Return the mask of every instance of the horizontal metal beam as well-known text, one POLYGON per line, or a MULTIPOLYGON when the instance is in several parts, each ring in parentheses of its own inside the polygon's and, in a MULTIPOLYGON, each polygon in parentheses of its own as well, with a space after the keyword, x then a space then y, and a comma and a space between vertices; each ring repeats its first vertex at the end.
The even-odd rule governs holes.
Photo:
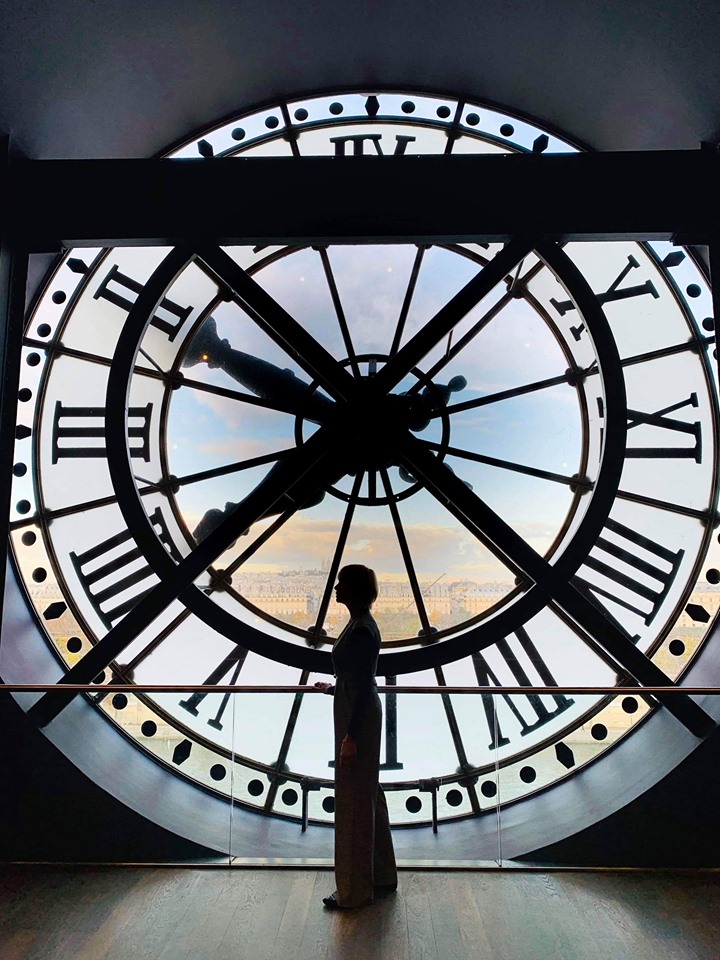
MULTIPOLYGON (((526 695, 530 693, 553 695, 557 694, 618 695, 636 694, 641 696, 658 694, 681 695, 720 695, 720 686, 625 686, 532 685, 466 686, 423 686, 377 685, 378 693, 401 694, 459 694, 526 695)), ((284 693, 321 694, 321 690, 311 685, 239 685, 226 684, 210 685, 138 684, 111 683, 107 684, 62 684, 63 692, 99 694, 112 692, 133 694, 140 693, 190 693, 273 694, 284 693)), ((5 684, 0 681, 0 693, 58 692, 58 684, 5 684)))
POLYGON ((6 234, 35 251, 53 250, 61 246, 160 245, 211 238, 224 243, 254 244, 399 241, 409 239, 426 242, 504 241, 515 235, 541 234, 556 240, 677 238, 678 242, 703 244, 720 234, 720 155, 713 149, 693 151, 376 157, 242 158, 162 160, 17 160, 1 173, 0 192, 6 234))

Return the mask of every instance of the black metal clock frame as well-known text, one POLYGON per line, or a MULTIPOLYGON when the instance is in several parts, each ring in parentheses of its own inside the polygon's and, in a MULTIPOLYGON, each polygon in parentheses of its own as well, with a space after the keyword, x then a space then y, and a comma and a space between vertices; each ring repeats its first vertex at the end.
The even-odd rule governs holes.
MULTIPOLYGON (((586 239, 667 239, 709 246, 712 267, 719 266, 717 212, 707 199, 714 196, 720 160, 715 150, 680 153, 416 157, 115 161, 18 161, 6 164, 2 175, 3 223, 0 294, 4 318, 1 470, 10 476, 28 253, 72 246, 178 244, 140 293, 119 341, 108 384, 108 457, 123 514, 161 582, 62 679, 67 683, 88 682, 176 597, 232 640, 234 620, 191 584, 237 536, 286 493, 330 481, 338 465, 329 454, 338 426, 330 422, 288 456, 227 520, 178 565, 164 552, 140 504, 126 450, 124 412, 137 346, 149 317, 181 268, 195 257, 264 321, 266 332, 301 357, 307 372, 329 392, 345 416, 357 416, 369 404, 382 408, 396 383, 456 321, 532 249, 561 274, 591 331, 606 374, 622 383, 616 349, 595 294, 553 241, 586 239), (314 243, 401 240, 426 244, 510 240, 500 254, 372 379, 372 389, 364 390, 214 244, 221 243, 314 243), (476 183, 493 183, 493 191, 477 198, 476 183), (332 196, 343 196, 343 217, 335 215, 332 196), (684 190, 667 192, 663 185, 678 178, 684 190)), ((606 652, 641 683, 661 685, 669 681, 569 580, 583 559, 571 545, 553 566, 542 559, 474 494, 405 430, 394 436, 402 464, 435 495, 453 501, 452 513, 483 542, 493 544, 511 568, 534 584, 516 604, 470 634, 444 642, 442 660, 454 659, 483 644, 479 630, 495 641, 520 608, 531 614, 551 600, 603 642, 606 652)), ((607 445, 592 501, 574 541, 590 543, 601 531, 617 488, 625 447, 625 399, 615 394, 606 409, 607 445)), ((328 653, 291 646, 252 629, 242 643, 305 669, 328 670, 328 653)), ((430 646, 418 650, 383 654, 382 674, 437 665, 438 653, 430 646)), ((666 705, 697 737, 708 732, 712 721, 691 699, 674 695, 666 705)), ((32 710, 41 723, 52 719, 72 694, 49 694, 32 710)), ((720 316, 720 282, 714 269, 713 312, 720 316)), ((1 507, 9 514, 9 487, 1 507)), ((7 552, 6 528, 0 548, 7 552)))

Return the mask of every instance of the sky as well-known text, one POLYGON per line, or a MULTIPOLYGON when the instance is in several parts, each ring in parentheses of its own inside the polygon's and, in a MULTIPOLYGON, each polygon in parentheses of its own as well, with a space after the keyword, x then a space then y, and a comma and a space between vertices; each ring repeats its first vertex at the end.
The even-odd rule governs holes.
MULTIPOLYGON (((581 414, 574 389, 565 385, 450 416, 449 442, 453 447, 572 476, 578 470, 581 444, 581 414)), ((294 417, 186 387, 174 392, 167 429, 171 472, 178 476, 293 447, 294 417)), ((432 381, 441 384, 461 375, 467 382, 466 388, 451 395, 451 402, 460 402, 565 372, 568 363, 546 325, 524 301, 512 300, 432 381)), ((350 247, 331 249, 331 268, 357 355, 387 356, 407 289, 416 249, 410 246, 350 247)), ((567 486, 453 456, 447 460, 455 472, 521 533, 543 552, 556 536, 573 502, 567 486)), ((508 579, 508 573, 431 495, 421 490, 400 503, 398 507, 421 577, 508 579)), ((319 254, 312 249, 289 255, 254 275, 256 280, 340 361, 347 356, 319 254)), ((314 568, 331 555, 345 508, 342 502, 328 495, 322 503, 296 516, 248 566, 248 570, 314 568)), ((481 268, 477 263, 440 248, 425 253, 407 321, 404 343, 481 268)), ((404 568, 388 507, 382 506, 357 511, 347 546, 354 560, 375 564, 380 574, 399 575, 404 568)), ((228 340, 233 349, 264 359, 308 382, 309 376, 261 332, 235 304, 223 304, 214 313, 219 338, 228 340)), ((190 529, 206 510, 239 501, 268 469, 264 467, 182 488, 178 499, 190 529)), ((238 386, 227 372, 200 364, 187 370, 191 377, 230 387, 238 386)), ((455 342, 498 300, 501 289, 485 299, 458 327, 455 342)), ((442 433, 437 419, 417 436, 437 443, 442 433)), ((409 487, 392 468, 393 489, 399 493, 409 487)), ((421 364, 425 370, 448 346, 444 343, 421 364)), ((417 378, 409 377, 402 386, 409 387, 417 378)))

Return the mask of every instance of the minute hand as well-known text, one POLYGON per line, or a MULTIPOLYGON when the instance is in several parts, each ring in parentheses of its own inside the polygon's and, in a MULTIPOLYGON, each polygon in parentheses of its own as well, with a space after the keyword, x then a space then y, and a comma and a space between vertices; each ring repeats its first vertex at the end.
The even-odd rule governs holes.
POLYGON ((447 303, 437 313, 417 334, 402 347, 372 379, 373 388, 383 393, 389 393, 460 321, 512 271, 537 244, 538 238, 523 238, 515 238, 507 245, 447 303))
MULTIPOLYGON (((637 648, 629 637, 606 617, 599 608, 568 580, 574 571, 568 563, 562 564, 562 557, 557 566, 551 565, 525 542, 510 526, 443 464, 425 449, 420 441, 408 433, 403 439, 398 454, 400 462, 439 500, 448 507, 461 522, 513 568, 523 573, 550 599, 556 603, 603 648, 640 683, 649 686, 672 686, 670 678, 637 648)), ((705 737, 715 726, 714 721, 687 695, 674 694, 667 696, 658 695, 668 710, 697 737, 705 737)))
POLYGON ((358 385, 352 375, 269 294, 225 252, 219 247, 207 244, 197 248, 198 256, 213 273, 228 286, 233 295, 233 299, 254 319, 258 326, 289 354, 312 377, 336 400, 350 400, 358 395, 358 385))

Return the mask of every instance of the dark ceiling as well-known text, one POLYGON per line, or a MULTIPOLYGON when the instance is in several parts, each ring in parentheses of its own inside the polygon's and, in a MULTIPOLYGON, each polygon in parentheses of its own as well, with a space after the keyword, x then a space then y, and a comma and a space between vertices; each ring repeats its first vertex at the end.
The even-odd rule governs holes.
POLYGON ((151 155, 209 122, 266 99, 321 89, 385 86, 446 90, 497 102, 544 120, 597 149, 689 148, 720 135, 720 4, 715 0, 483 0, 419 0, 274 2, 263 0, 3 0, 0 9, 0 132, 10 132, 17 149, 31 157, 135 157, 151 155))

